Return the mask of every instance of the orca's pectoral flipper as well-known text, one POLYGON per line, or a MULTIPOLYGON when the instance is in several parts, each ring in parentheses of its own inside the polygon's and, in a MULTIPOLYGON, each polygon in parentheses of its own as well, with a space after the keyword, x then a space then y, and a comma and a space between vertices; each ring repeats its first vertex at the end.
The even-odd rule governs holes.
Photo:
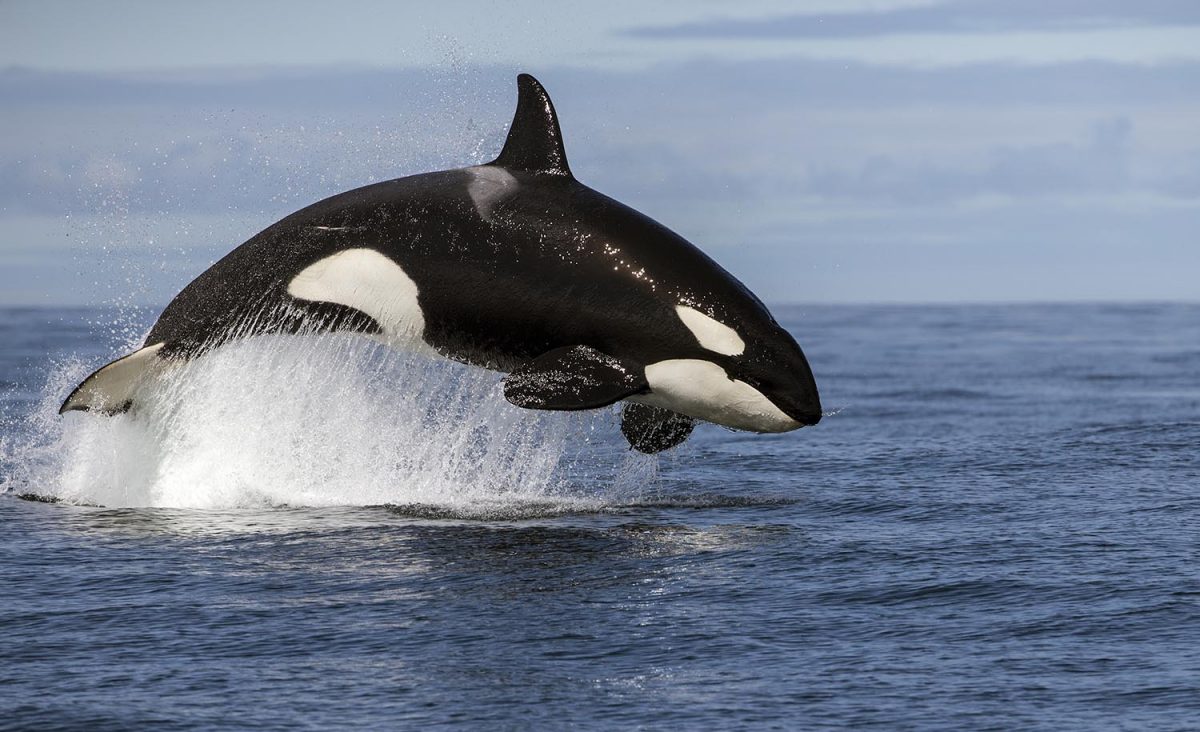
POLYGON ((634 402, 624 404, 621 421, 621 430, 632 448, 643 453, 652 454, 676 447, 688 438, 696 425, 696 421, 692 418, 673 411, 634 402))
POLYGON ((614 357, 587 346, 580 345, 560 348, 549 351, 519 367, 505 378, 504 391, 506 399, 516 406, 532 409, 555 410, 578 410, 605 407, 631 395, 645 392, 648 388, 643 369, 640 365, 614 357))
POLYGON ((60 415, 69 411, 93 411, 108 415, 127 412, 134 403, 137 390, 166 363, 158 354, 165 344, 158 343, 139 350, 104 366, 89 376, 69 395, 60 408, 60 415))

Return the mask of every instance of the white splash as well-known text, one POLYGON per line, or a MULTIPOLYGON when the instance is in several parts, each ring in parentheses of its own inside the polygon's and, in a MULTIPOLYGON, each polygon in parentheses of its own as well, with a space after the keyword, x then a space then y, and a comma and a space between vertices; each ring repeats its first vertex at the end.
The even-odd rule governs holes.
POLYGON ((499 374, 388 350, 360 337, 345 335, 259 337, 232 343, 164 374, 147 392, 143 404, 132 413, 111 417, 83 413, 55 414, 59 400, 90 369, 78 363, 57 369, 42 405, 26 427, 23 439, 0 447, 15 471, 0 488, 52 497, 65 502, 120 507, 223 508, 261 506, 403 505, 437 507, 457 514, 521 516, 523 506, 537 510, 598 510, 619 496, 622 504, 654 475, 656 460, 630 452, 620 440, 611 412, 567 414, 521 410, 504 401, 499 374))

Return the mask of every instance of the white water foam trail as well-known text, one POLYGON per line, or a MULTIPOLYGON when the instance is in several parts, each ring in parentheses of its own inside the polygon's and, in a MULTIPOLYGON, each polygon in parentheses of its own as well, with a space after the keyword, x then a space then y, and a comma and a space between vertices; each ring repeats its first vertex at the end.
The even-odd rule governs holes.
POLYGON ((136 411, 111 418, 88 413, 55 414, 62 395, 89 371, 79 363, 57 371, 23 441, 6 447, 8 461, 18 467, 7 488, 74 503, 121 507, 221 508, 263 506, 403 505, 436 507, 458 515, 519 516, 527 512, 598 510, 614 502, 625 503, 655 475, 657 460, 630 452, 620 439, 612 412, 570 414, 521 410, 504 401, 499 374, 389 350, 356 335, 270 336, 234 342, 168 371, 149 388, 136 411))

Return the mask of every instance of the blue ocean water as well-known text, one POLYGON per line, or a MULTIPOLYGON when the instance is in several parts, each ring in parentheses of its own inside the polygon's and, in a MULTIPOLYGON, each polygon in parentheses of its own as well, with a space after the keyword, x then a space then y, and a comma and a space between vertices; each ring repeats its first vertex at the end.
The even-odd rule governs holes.
POLYGON ((319 344, 325 360, 306 373, 305 343, 272 346, 214 363, 154 428, 84 415, 54 416, 51 408, 81 374, 117 352, 131 322, 110 311, 0 310, 0 366, 5 418, 0 446, 0 728, 182 729, 411 728, 579 729, 1184 730, 1200 724, 1200 305, 812 306, 776 310, 808 353, 830 415, 817 427, 772 437, 702 427, 683 449, 656 459, 631 456, 613 439, 613 417, 542 418, 506 409, 488 376, 441 378, 355 352, 341 374, 345 344, 319 344), (432 399, 407 407, 406 391, 432 399))

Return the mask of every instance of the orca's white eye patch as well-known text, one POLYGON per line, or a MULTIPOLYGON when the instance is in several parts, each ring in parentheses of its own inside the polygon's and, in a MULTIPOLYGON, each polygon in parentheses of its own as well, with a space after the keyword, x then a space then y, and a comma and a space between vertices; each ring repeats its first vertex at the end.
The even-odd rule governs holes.
POLYGON ((692 333, 703 348, 716 353, 729 356, 741 355, 745 350, 745 343, 734 329, 690 307, 682 305, 676 305, 676 312, 681 321, 692 333))

